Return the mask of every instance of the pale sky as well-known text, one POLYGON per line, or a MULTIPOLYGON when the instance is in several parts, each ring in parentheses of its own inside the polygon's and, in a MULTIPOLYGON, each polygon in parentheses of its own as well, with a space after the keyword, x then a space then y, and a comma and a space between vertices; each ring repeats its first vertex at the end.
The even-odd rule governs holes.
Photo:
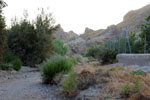
POLYGON ((121 22, 123 19, 123 17, 128 11, 137 9, 142 7, 150 3, 150 0, 5 0, 5 1, 8 5, 8 7, 4 9, 4 13, 6 18, 6 22, 9 26, 11 22, 12 21, 10 20, 16 16, 19 18, 23 16, 23 12, 25 9, 28 10, 29 16, 30 19, 35 18, 36 13, 38 8, 49 8, 49 12, 52 12, 54 17, 55 17, 57 25, 59 23, 65 31, 69 31, 72 30, 77 33, 80 34, 84 32, 86 26, 87 27, 88 27, 95 30, 100 29, 107 28, 107 26, 121 22))

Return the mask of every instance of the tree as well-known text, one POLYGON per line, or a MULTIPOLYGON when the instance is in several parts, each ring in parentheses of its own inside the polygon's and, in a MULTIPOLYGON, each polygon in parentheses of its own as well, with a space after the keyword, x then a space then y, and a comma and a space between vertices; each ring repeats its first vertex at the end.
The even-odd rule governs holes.
POLYGON ((28 64, 30 65, 34 63, 35 63, 35 62, 34 58, 35 59, 33 55, 36 55, 35 52, 36 54, 35 49, 35 41, 37 40, 35 31, 34 26, 30 24, 31 23, 26 20, 23 20, 19 23, 15 23, 17 24, 12 25, 11 29, 9 30, 8 41, 7 43, 9 48, 15 55, 19 56, 24 63, 24 65, 28 65, 28 64))
POLYGON ((139 35, 143 42, 143 46, 144 46, 145 36, 146 34, 146 48, 147 50, 146 51, 147 53, 150 52, 150 16, 149 16, 145 19, 146 23, 142 25, 141 30, 141 31, 140 35, 139 35))
MULTIPOLYGON (((129 32, 129 36, 128 36, 130 44, 132 54, 133 53, 143 53, 144 51, 144 49, 143 42, 139 36, 140 35, 135 34, 137 33, 133 31, 130 33, 129 32)), ((129 47, 127 47, 127 51, 129 54, 129 47)), ((128 44, 127 43, 127 45, 128 45, 128 44)))
POLYGON ((35 66, 35 65, 40 63, 47 58, 49 58, 53 52, 53 47, 52 42, 53 38, 52 34, 55 29, 56 29, 55 22, 51 14, 45 14, 44 10, 43 9, 39 15, 38 14, 36 20, 33 21, 35 22, 31 24, 30 21, 27 20, 27 18, 25 18, 19 22, 13 22, 12 26, 11 27, 8 32, 8 46, 11 51, 16 55, 20 57, 23 62, 24 65, 31 66, 35 66))
POLYGON ((46 60, 44 59, 50 57, 50 55, 54 53, 54 50, 52 42, 54 38, 53 36, 53 32, 59 27, 55 25, 55 21, 51 13, 46 14, 44 10, 45 9, 42 9, 40 14, 38 15, 37 16, 35 21, 35 25, 37 38, 38 40, 36 42, 36 48, 39 53, 40 50, 41 54, 39 54, 39 58, 41 58, 41 61, 46 60))
POLYGON ((7 34, 4 33, 5 23, 4 18, 2 14, 2 9, 8 5, 4 2, 5 1, 0 0, 0 66, 2 63, 2 59, 3 51, 5 44, 5 35, 7 34))

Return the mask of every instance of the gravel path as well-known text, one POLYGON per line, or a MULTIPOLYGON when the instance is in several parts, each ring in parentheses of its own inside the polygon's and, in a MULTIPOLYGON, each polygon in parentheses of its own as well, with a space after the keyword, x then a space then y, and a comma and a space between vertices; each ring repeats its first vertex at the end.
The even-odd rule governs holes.
POLYGON ((57 95, 59 95, 59 90, 56 86, 52 86, 44 85, 41 83, 41 79, 40 72, 36 71, 37 70, 27 68, 23 68, 23 70, 19 72, 7 72, 1 71, 0 74, 0 100, 62 100, 64 99, 58 97, 61 97, 57 95), (6 75, 3 74, 5 73, 6 75))

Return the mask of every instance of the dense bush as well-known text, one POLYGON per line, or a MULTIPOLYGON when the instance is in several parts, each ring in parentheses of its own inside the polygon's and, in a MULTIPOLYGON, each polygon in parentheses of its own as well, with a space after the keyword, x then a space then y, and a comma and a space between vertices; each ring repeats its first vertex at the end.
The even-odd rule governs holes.
POLYGON ((35 23, 32 23, 25 18, 18 22, 15 20, 12 25, 10 29, 8 29, 8 39, 7 43, 10 50, 22 60, 24 65, 33 66, 40 63, 47 58, 49 58, 53 52, 53 47, 52 42, 53 38, 52 34, 53 32, 56 28, 54 24, 56 24, 53 22, 55 22, 51 14, 45 14, 43 10, 42 10, 41 14, 37 15, 37 17, 35 21, 32 21, 35 23))
POLYGON ((86 49, 85 56, 90 57, 96 58, 98 53, 99 53, 100 50, 98 46, 95 45, 91 47, 86 49))
POLYGON ((118 50, 111 50, 106 48, 102 51, 100 51, 98 58, 100 62, 101 60, 101 64, 110 64, 115 62, 116 60, 116 56, 118 52, 116 51, 118 50))
POLYGON ((17 58, 13 60, 12 63, 12 67, 14 70, 19 71, 21 69, 22 65, 22 61, 18 58, 17 58))
POLYGON ((19 71, 20 70, 22 66, 22 62, 19 58, 19 57, 16 56, 11 53, 11 52, 8 51, 4 53, 3 56, 3 63, 1 67, 2 70, 10 70, 15 69, 13 70, 19 71))
POLYGON ((62 86, 63 92, 69 97, 73 97, 77 95, 77 74, 75 72, 71 72, 65 80, 63 81, 62 86))
POLYGON ((12 61, 13 60, 15 56, 10 52, 4 52, 3 55, 3 63, 7 63, 12 61))
POLYGON ((64 73, 68 72, 72 67, 73 65, 72 61, 68 58, 61 56, 54 56, 52 57, 43 64, 42 73, 42 78, 44 83, 49 84, 53 83, 53 78, 54 78, 56 74, 63 72, 64 73))
POLYGON ((55 53, 56 53, 60 55, 65 55, 67 52, 67 48, 61 40, 53 40, 53 42, 52 42, 54 47, 55 53))

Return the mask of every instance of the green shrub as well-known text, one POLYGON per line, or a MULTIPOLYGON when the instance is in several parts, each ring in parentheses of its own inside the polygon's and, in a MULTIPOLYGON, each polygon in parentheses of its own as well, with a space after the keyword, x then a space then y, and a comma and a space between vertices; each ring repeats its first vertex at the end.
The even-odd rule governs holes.
POLYGON ((115 71, 117 69, 113 67, 108 70, 110 71, 115 71))
POLYGON ((55 54, 56 53, 60 55, 65 55, 67 52, 67 48, 61 40, 53 40, 52 42, 55 50, 55 54))
POLYGON ((20 59, 18 58, 17 58, 13 60, 12 65, 13 69, 17 71, 19 71, 21 69, 22 65, 22 63, 20 59))
POLYGON ((5 63, 9 63, 13 61, 15 58, 16 60, 16 55, 15 57, 13 53, 12 55, 12 53, 8 51, 9 52, 4 52, 3 57, 3 62, 5 63))
POLYGON ((73 57, 76 61, 81 63, 82 62, 84 61, 83 57, 79 54, 75 54, 74 56, 73 54, 73 57))
POLYGON ((115 50, 111 50, 106 48, 103 50, 101 50, 98 57, 99 61, 101 61, 102 64, 111 64, 115 62, 116 60, 116 56, 118 52, 115 50))
POLYGON ((134 93, 138 93, 140 89, 140 82, 141 81, 137 80, 133 82, 133 87, 132 89, 129 85, 129 83, 124 84, 121 89, 121 92, 122 96, 127 97, 128 97, 134 93))
POLYGON ((73 65, 76 65, 77 64, 77 60, 74 58, 70 58, 71 61, 73 65))
POLYGON ((68 77, 63 81, 62 86, 63 91, 66 91, 67 92, 75 90, 77 87, 77 74, 74 72, 70 72, 72 73, 69 73, 68 77))
POLYGON ((52 57, 43 64, 42 73, 42 78, 44 83, 49 84, 53 83, 53 78, 54 78, 56 74, 63 72, 64 73, 68 72, 72 67, 73 65, 72 61, 68 58, 61 56, 54 56, 52 57))
POLYGON ((0 65, 0 69, 2 70, 11 71, 12 69, 12 64, 4 63, 0 65))
POLYGON ((127 83, 122 86, 121 91, 122 95, 126 97, 129 97, 130 91, 131 93, 131 87, 130 89, 129 83, 127 83))
POLYGON ((135 93, 139 92, 140 87, 140 83, 139 80, 137 80, 132 84, 134 84, 133 93, 135 93))
POLYGON ((96 58, 100 50, 98 46, 95 45, 91 47, 86 49, 85 56, 90 57, 96 58))
POLYGON ((141 70, 134 70, 130 72, 130 74, 135 75, 146 75, 146 72, 145 72, 141 70))
POLYGON ((22 66, 22 62, 18 57, 13 55, 12 53, 8 51, 9 52, 5 52, 3 55, 3 63, 1 67, 2 70, 10 70, 15 69, 13 70, 19 71, 20 70, 22 66))

